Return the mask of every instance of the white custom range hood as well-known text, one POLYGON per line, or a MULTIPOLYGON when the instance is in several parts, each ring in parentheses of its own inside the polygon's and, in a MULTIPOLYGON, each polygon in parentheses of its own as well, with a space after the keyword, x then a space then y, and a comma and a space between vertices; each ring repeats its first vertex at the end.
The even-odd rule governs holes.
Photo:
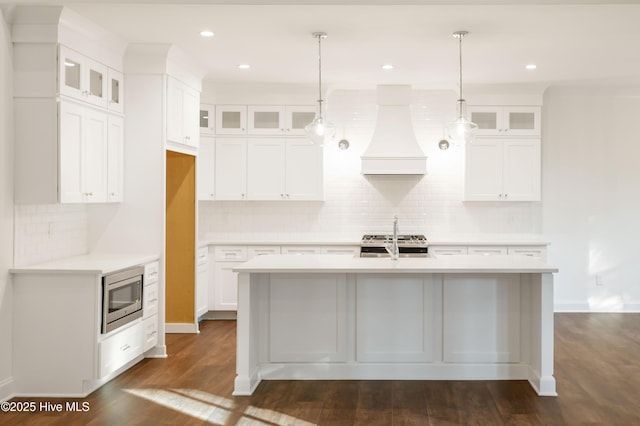
POLYGON ((371 142, 361 158, 362 162, 361 174, 426 174, 426 157, 419 145, 413 130, 410 105, 411 97, 411 85, 379 85, 377 89, 378 112, 376 126, 371 142))

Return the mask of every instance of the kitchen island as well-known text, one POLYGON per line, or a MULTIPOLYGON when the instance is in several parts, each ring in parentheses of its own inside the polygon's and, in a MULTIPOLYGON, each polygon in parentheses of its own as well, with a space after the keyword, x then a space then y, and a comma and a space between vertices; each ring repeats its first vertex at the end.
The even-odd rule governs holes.
POLYGON ((553 275, 558 270, 539 259, 526 256, 454 256, 422 258, 363 258, 340 255, 266 255, 257 257, 234 268, 238 275, 237 369, 234 395, 251 395, 261 380, 386 379, 429 380, 528 380, 539 395, 557 395, 553 374, 553 275))

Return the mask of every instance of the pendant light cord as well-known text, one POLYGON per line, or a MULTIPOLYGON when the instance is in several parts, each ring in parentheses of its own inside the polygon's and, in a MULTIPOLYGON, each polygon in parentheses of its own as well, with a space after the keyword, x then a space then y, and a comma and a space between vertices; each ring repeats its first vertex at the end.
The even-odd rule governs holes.
POLYGON ((462 38, 465 36, 461 33, 458 38, 459 38, 459 86, 460 100, 465 99, 463 98, 462 77, 462 38))
POLYGON ((319 116, 322 117, 322 102, 323 104, 322 95, 322 66, 321 45, 321 41, 324 36, 323 34, 317 34, 318 42, 318 68, 319 82, 318 87, 319 93, 319 97, 318 101, 319 105, 319 116))

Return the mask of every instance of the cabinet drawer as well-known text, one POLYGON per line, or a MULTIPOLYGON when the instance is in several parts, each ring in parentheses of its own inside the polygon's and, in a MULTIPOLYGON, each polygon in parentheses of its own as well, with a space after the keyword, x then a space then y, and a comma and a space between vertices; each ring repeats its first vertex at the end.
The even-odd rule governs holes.
POLYGON ((508 255, 521 255, 533 257, 543 259, 541 260, 546 260, 546 248, 537 246, 522 246, 518 247, 508 247, 508 255))
POLYGON ((468 251, 467 247, 461 246, 435 246, 428 248, 429 253, 437 257, 438 256, 463 255, 467 255, 468 251))
POLYGON ((283 246, 282 249, 282 254, 295 254, 299 255, 320 254, 322 248, 314 246, 283 246))
POLYGON ((136 324, 100 342, 99 347, 99 376, 102 378, 112 373, 138 356, 142 354, 142 331, 143 327, 142 322, 137 322, 136 324))
POLYGON ((147 285, 158 281, 159 277, 159 262, 155 262, 144 265, 144 284, 147 285))
POLYGON ((143 333, 144 338, 143 347, 143 352, 145 352, 157 345, 158 341, 158 324, 157 315, 152 316, 143 320, 143 333))
POLYGON ((321 252, 324 254, 339 254, 344 255, 359 256, 360 252, 360 246, 326 246, 321 248, 321 252))
POLYGON ((281 254, 281 250, 280 246, 256 246, 254 247, 248 247, 248 259, 251 259, 257 256, 266 255, 281 254))
POLYGON ((507 255, 507 247, 499 246, 476 246, 468 248, 468 254, 471 255, 507 255))
POLYGON ((143 317, 145 318, 157 314, 158 310, 158 282, 148 285, 143 288, 143 317))
POLYGON ((206 265, 208 262, 208 247, 203 247, 198 249, 197 254, 196 264, 199 265, 206 265))
POLYGON ((247 261, 247 248, 240 246, 221 246, 215 248, 215 261, 247 261))

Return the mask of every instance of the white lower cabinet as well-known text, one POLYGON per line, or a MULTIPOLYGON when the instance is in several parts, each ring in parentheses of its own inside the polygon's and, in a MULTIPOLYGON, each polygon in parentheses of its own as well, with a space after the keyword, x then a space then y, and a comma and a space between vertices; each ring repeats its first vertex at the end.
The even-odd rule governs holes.
POLYGON ((208 299, 209 286, 208 279, 208 274, 209 252, 208 247, 202 247, 197 250, 196 269, 196 291, 195 310, 197 319, 201 317, 209 311, 208 299))
POLYGON ((461 255, 468 255, 468 248, 461 246, 429 246, 428 251, 431 255, 438 257, 444 256, 461 255))
POLYGON ((213 282, 209 292, 209 310, 220 311, 233 311, 237 310, 237 274, 232 269, 244 262, 248 259, 247 254, 247 247, 241 246, 217 246, 214 250, 213 282))
POLYGON ((468 248, 468 255, 482 255, 486 256, 493 255, 507 255, 508 251, 506 246, 472 246, 468 248))
POLYGON ((144 327, 142 322, 138 321, 135 324, 101 341, 99 345, 99 377, 104 377, 112 373, 132 360, 143 353, 143 337, 144 327))
POLYGON ((143 339, 144 337, 143 346, 143 353, 151 349, 158 344, 158 325, 157 316, 147 318, 142 321, 143 327, 143 339))

